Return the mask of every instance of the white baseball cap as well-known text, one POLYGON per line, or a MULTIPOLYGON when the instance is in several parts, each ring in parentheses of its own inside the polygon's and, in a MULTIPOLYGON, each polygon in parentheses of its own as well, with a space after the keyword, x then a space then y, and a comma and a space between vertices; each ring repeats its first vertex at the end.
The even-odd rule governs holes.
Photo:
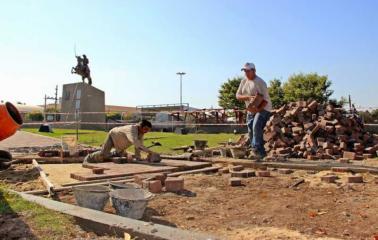
POLYGON ((242 66, 241 71, 250 70, 254 69, 255 71, 255 65, 252 63, 247 63, 249 62, 245 63, 243 67, 242 66))

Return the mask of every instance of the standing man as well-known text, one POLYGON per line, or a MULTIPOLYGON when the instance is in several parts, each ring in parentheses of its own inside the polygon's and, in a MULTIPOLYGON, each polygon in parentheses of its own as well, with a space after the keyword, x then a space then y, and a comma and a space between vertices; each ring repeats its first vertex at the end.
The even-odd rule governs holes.
POLYGON ((150 155, 157 154, 147 148, 143 144, 143 136, 152 129, 152 123, 146 120, 142 120, 139 124, 116 127, 110 130, 108 135, 103 145, 101 150, 90 154, 86 156, 84 160, 84 164, 86 163, 101 162, 112 157, 111 149, 115 148, 117 156, 125 156, 125 150, 133 144, 135 148, 135 155, 136 159, 141 159, 140 151, 144 151, 150 155))
POLYGON ((246 63, 241 70, 244 71, 246 78, 242 80, 237 91, 236 96, 237 99, 245 102, 247 108, 253 98, 257 95, 261 95, 266 102, 265 108, 259 110, 259 112, 254 113, 247 111, 247 124, 250 142, 252 148, 252 152, 258 160, 263 159, 266 155, 265 151, 264 146, 263 134, 264 128, 271 114, 272 106, 270 98, 268 91, 267 84, 260 77, 256 75, 256 69, 254 63, 246 63))

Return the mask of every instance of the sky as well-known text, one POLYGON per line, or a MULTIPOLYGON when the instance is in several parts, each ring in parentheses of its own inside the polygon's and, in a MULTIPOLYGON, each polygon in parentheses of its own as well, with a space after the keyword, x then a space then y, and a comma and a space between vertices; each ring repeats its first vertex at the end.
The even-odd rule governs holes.
POLYGON ((268 83, 275 78, 285 81, 291 74, 316 72, 322 75, 327 75, 332 82, 333 98, 350 95, 357 106, 378 108, 378 13, 378 0, 353 1, 349 0, 260 0, 216 0, 164 0, 156 1, 104 0, 24 1, 0 0, 0 100, 19 101, 34 105, 43 104, 45 94, 52 96, 57 84, 60 96, 63 84, 81 81, 80 76, 71 74, 69 69, 76 64, 75 54, 86 54, 89 59, 94 86, 106 92, 106 104, 129 106, 157 104, 180 103, 180 82, 176 72, 183 71, 187 73, 183 78, 183 101, 200 108, 217 107, 219 87, 229 78, 241 75, 240 68, 246 61, 255 63, 258 75, 268 83))

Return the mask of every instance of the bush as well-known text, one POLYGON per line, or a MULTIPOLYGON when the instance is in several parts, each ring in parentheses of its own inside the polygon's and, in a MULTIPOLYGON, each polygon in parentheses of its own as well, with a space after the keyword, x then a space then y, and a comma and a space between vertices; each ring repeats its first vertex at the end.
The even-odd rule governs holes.
POLYGON ((43 121, 44 117, 42 112, 34 111, 36 112, 31 112, 26 115, 26 119, 30 120, 31 121, 43 121))

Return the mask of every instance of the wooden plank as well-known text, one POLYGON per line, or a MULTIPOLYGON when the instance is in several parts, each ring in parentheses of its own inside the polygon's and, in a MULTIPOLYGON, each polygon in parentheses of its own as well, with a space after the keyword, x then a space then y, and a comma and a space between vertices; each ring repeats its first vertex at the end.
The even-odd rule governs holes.
MULTIPOLYGON (((102 182, 90 183, 78 183, 74 186, 70 186, 58 187, 54 188, 54 191, 55 193, 63 191, 72 191, 72 188, 76 186, 95 186, 99 185, 106 186, 109 184, 109 180, 103 180, 102 182)), ((46 190, 34 190, 30 191, 26 191, 22 193, 26 193, 36 195, 44 195, 50 193, 46 190)), ((126 179, 122 180, 117 180, 111 182, 118 183, 125 183, 134 182, 134 179, 126 179)))
POLYGON ((47 176, 43 170, 39 165, 37 161, 34 158, 32 161, 33 166, 38 170, 41 177, 42 181, 44 185, 47 189, 48 193, 52 196, 54 195, 54 186, 49 180, 47 176))
POLYGON ((245 167, 256 168, 263 166, 274 168, 284 168, 306 170, 315 170, 317 171, 332 170, 332 168, 346 168, 350 171, 358 173, 365 173, 378 174, 378 168, 374 167, 370 167, 357 165, 347 164, 337 162, 327 161, 297 161, 275 162, 258 162, 250 160, 242 160, 227 158, 200 158, 201 161, 206 161, 214 163, 221 163, 226 164, 241 165, 245 167))

